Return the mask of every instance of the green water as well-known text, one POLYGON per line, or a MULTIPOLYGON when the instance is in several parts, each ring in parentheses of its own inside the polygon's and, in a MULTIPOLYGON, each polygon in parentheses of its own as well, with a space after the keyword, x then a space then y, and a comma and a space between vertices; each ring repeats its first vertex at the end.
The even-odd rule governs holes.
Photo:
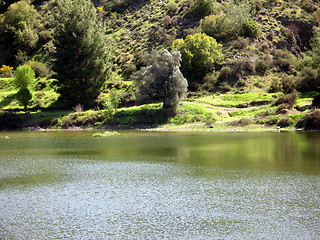
POLYGON ((92 132, 26 132, 0 133, 0 239, 320 239, 320 133, 150 133, 128 131, 118 136, 99 138, 92 137, 92 132))

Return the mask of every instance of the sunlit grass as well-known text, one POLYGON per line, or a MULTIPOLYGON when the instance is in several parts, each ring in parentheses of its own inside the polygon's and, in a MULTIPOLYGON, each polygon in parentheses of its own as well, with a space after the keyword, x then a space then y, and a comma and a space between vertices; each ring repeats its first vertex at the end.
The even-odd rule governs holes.
POLYGON ((245 93, 241 94, 231 94, 215 95, 207 96, 196 99, 196 101, 211 104, 217 106, 234 107, 239 105, 240 104, 248 104, 252 102, 263 101, 273 101, 277 95, 281 94, 283 93, 245 93))

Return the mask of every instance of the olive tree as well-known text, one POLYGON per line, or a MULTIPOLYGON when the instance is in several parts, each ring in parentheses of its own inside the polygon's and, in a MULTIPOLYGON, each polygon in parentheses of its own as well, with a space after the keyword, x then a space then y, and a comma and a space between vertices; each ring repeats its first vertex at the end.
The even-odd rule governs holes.
POLYGON ((57 11, 55 15, 55 29, 53 34, 55 49, 55 59, 53 69, 56 73, 56 77, 58 80, 59 92, 61 96, 61 100, 70 106, 74 106, 78 104, 89 107, 92 107, 100 93, 101 88, 109 77, 111 66, 111 43, 107 38, 105 32, 105 27, 99 17, 93 4, 88 0, 57 0, 57 11))
POLYGON ((154 58, 151 65, 143 68, 134 75, 132 79, 136 82, 137 88, 137 102, 140 103, 163 102, 163 109, 167 111, 169 115, 174 115, 176 111, 179 101, 185 98, 186 96, 188 84, 186 80, 180 70, 181 55, 179 51, 174 51, 171 53, 166 49, 158 52, 154 58))

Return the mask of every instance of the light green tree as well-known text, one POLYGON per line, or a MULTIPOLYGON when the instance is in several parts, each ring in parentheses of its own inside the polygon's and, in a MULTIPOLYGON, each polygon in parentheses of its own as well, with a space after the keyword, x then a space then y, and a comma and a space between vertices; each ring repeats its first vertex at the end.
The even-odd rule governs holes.
POLYGON ((27 65, 22 65, 24 66, 20 66, 14 71, 13 84, 18 91, 15 97, 20 103, 24 108, 25 110, 26 111, 31 99, 32 99, 32 95, 29 89, 30 86, 33 82, 35 78, 35 74, 31 67, 27 65))
POLYGON ((199 85, 203 83, 204 76, 215 69, 215 65, 221 61, 223 57, 222 50, 222 45, 218 43, 215 39, 203 33, 197 33, 199 34, 191 35, 187 36, 185 40, 179 39, 174 42, 172 46, 173 49, 177 49, 181 52, 182 56, 182 63, 181 70, 183 74, 188 80, 189 85, 191 90, 195 90, 199 85))
POLYGON ((111 41, 106 37, 105 28, 92 3, 88 0, 57 0, 57 11, 55 15, 55 29, 53 34, 55 49, 55 59, 53 69, 56 73, 56 77, 58 80, 59 92, 61 96, 61 100, 70 106, 80 104, 86 107, 92 107, 100 93, 101 88, 108 79, 112 64, 111 65, 112 50, 111 41))

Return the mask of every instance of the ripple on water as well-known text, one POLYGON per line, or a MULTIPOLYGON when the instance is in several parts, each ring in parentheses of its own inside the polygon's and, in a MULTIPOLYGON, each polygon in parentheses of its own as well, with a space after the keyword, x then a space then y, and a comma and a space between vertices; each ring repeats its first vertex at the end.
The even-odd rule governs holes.
POLYGON ((319 176, 314 176, 291 173, 276 173, 257 171, 230 171, 217 168, 206 168, 198 166, 183 166, 171 163, 123 162, 84 162, 64 169, 63 181, 53 181, 43 185, 21 186, 21 188, 5 188, 0 190, 0 239, 106 239, 110 238, 125 239, 298 239, 319 239, 320 202, 319 193, 320 185, 319 176))

